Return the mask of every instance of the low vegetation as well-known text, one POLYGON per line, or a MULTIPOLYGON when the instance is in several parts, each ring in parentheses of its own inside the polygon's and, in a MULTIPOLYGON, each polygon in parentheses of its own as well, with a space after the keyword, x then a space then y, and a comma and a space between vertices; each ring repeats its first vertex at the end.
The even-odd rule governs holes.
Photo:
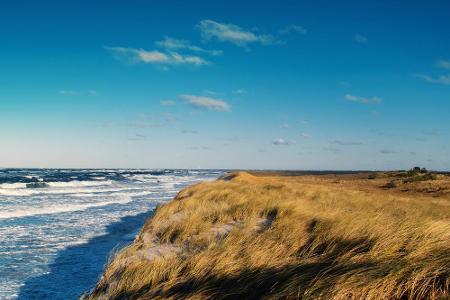
MULTIPOLYGON (((449 297, 450 279, 450 200, 444 187, 436 195, 425 192, 403 192, 396 187, 389 189, 381 188, 382 182, 391 181, 392 174, 380 174, 369 180, 367 174, 353 177, 339 176, 257 176, 246 173, 235 173, 216 181, 198 184, 181 191, 173 201, 158 208, 153 218, 148 220, 133 244, 116 254, 107 267, 103 276, 87 299, 321 299, 445 299, 449 297)), ((433 182, 447 187, 450 179, 443 175, 433 182)))
POLYGON ((394 182, 396 181, 391 181, 387 182, 385 185, 381 186, 388 189, 395 188, 397 187, 397 184, 394 182))

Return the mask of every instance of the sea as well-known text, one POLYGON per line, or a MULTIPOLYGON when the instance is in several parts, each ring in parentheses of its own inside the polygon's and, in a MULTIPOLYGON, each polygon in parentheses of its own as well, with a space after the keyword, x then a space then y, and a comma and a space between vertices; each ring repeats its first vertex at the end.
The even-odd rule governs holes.
POLYGON ((132 242, 146 219, 150 217, 156 206, 171 200, 182 188, 201 181, 213 180, 224 174, 224 170, 189 170, 105 169, 0 169, 0 299, 77 299, 94 287, 109 259, 121 248, 132 242))

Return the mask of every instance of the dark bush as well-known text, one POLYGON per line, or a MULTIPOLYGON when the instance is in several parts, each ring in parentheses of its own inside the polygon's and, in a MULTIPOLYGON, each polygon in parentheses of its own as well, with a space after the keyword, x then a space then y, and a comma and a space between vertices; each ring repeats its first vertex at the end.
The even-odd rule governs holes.
POLYGON ((397 186, 397 184, 393 181, 391 181, 387 183, 382 187, 390 189, 391 188, 396 188, 397 186))
POLYGON ((370 180, 375 179, 377 178, 377 174, 375 173, 371 173, 373 174, 369 174, 367 178, 370 180))

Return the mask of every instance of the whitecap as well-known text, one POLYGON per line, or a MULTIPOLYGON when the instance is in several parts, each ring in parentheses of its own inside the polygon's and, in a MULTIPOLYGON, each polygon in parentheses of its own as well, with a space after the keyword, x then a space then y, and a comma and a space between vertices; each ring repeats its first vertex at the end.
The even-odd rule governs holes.
POLYGON ((97 193, 107 193, 121 191, 131 190, 135 190, 137 188, 123 188, 93 189, 96 187, 94 186, 90 188, 81 187, 69 188, 42 188, 32 189, 28 188, 16 189, 0 189, 0 195, 11 196, 28 196, 46 194, 77 194, 77 196, 81 196, 82 194, 97 193))
POLYGON ((22 183, 21 182, 17 183, 5 183, 0 185, 0 189, 15 189, 26 188, 26 183, 22 183))
POLYGON ((122 196, 117 199, 106 201, 77 204, 63 205, 50 205, 42 207, 35 208, 23 207, 22 208, 8 211, 4 211, 0 212, 0 219, 6 219, 27 217, 32 216, 54 214, 70 212, 77 211, 83 211, 89 209, 89 208, 105 206, 115 204, 125 204, 131 202, 132 198, 128 196, 122 196))
POLYGON ((48 182, 47 184, 51 187, 87 187, 98 186, 111 185, 113 181, 109 180, 106 180, 108 181, 79 181, 59 182, 48 182))

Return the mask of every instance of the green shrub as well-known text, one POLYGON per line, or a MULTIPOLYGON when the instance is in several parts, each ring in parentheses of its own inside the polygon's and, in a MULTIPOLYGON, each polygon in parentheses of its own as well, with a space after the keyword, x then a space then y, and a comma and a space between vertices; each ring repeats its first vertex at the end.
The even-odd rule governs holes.
POLYGON ((436 178, 436 176, 434 174, 430 173, 424 173, 426 174, 422 175, 417 174, 413 176, 403 179, 403 183, 419 182, 422 181, 435 180, 436 178))

